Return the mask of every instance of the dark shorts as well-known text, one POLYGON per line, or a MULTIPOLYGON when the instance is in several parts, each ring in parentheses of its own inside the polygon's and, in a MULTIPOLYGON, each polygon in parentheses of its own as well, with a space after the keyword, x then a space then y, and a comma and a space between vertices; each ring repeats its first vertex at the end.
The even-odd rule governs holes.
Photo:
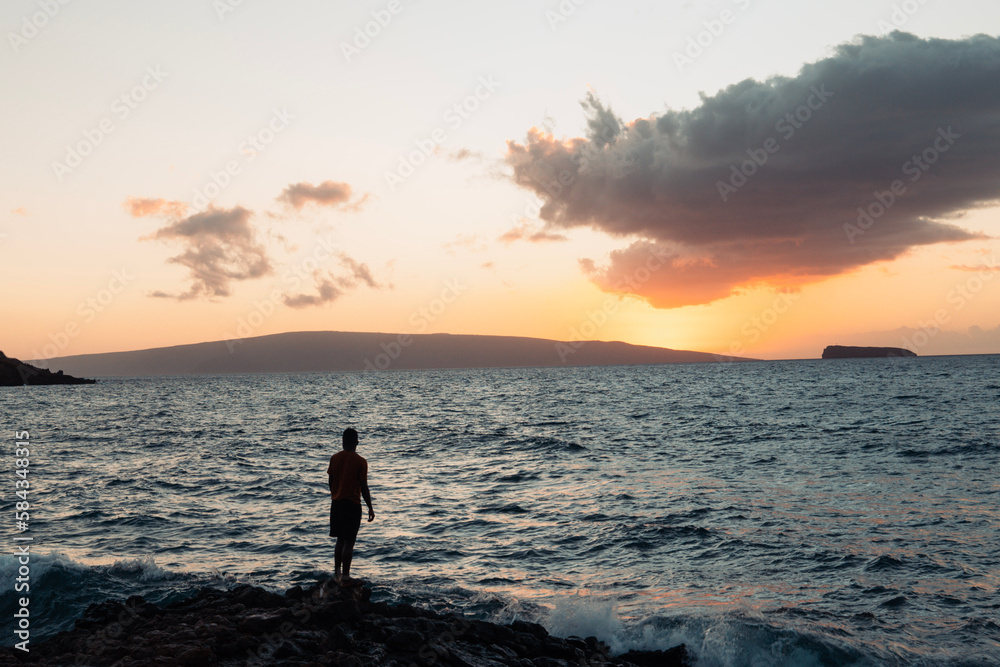
POLYGON ((362 509, 361 505, 350 500, 332 500, 330 515, 330 536, 350 540, 355 540, 359 531, 362 515, 362 509))

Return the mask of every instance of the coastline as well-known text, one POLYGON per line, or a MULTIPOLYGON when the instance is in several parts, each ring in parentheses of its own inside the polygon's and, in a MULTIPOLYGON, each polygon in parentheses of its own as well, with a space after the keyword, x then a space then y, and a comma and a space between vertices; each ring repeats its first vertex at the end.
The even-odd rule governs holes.
POLYGON ((684 645, 664 651, 634 651, 612 657, 607 646, 595 638, 556 638, 540 625, 519 621, 504 625, 425 610, 406 604, 371 603, 369 587, 341 588, 329 580, 321 580, 306 590, 296 585, 282 595, 244 584, 231 590, 203 588, 196 595, 160 608, 135 595, 124 602, 111 600, 89 606, 73 628, 31 645, 28 654, 8 646, 0 649, 0 666, 27 664, 115 666, 146 665, 170 666, 219 665, 348 665, 365 666, 464 665, 482 667, 514 665, 548 667, 576 665, 633 667, 691 665, 684 645))

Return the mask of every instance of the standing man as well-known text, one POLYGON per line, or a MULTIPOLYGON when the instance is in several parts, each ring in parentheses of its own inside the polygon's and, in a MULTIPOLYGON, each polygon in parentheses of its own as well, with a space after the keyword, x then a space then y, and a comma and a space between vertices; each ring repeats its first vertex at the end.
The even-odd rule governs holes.
POLYGON ((368 507, 368 522, 374 521, 375 516, 367 480, 368 465, 366 459, 357 454, 358 434, 354 428, 347 428, 343 433, 343 450, 331 456, 328 471, 329 483, 331 494, 330 535, 337 538, 335 549, 335 582, 342 586, 357 586, 363 582, 349 577, 355 541, 360 527, 362 512, 360 499, 362 495, 368 507))

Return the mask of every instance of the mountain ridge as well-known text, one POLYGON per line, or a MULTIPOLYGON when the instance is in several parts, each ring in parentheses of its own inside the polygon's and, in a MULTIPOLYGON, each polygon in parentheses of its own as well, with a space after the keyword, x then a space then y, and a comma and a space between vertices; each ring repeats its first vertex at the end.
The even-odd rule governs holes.
POLYGON ((753 361, 749 359, 699 352, 630 344, 618 341, 559 341, 541 338, 474 334, 404 334, 367 332, 303 331, 126 351, 66 356, 32 362, 44 365, 58 365, 70 373, 92 377, 218 374, 283 372, 313 372, 409 370, 464 368, 535 367, 753 361))

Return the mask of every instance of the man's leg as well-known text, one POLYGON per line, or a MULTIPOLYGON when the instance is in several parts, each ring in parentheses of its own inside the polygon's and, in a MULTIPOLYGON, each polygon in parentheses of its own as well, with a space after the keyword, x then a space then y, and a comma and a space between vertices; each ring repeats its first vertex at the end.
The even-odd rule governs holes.
POLYGON ((334 581, 339 584, 341 580, 342 565, 343 561, 344 549, 346 540, 339 537, 338 536, 335 547, 335 572, 334 581))
MULTIPOLYGON (((355 542, 355 540, 349 540, 345 539, 343 542, 343 549, 341 550, 340 561, 342 564, 343 579, 347 582, 350 578, 350 570, 355 542)), ((338 548, 340 548, 341 540, 338 540, 338 548)), ((335 561, 336 559, 336 551, 335 553, 335 561)))

